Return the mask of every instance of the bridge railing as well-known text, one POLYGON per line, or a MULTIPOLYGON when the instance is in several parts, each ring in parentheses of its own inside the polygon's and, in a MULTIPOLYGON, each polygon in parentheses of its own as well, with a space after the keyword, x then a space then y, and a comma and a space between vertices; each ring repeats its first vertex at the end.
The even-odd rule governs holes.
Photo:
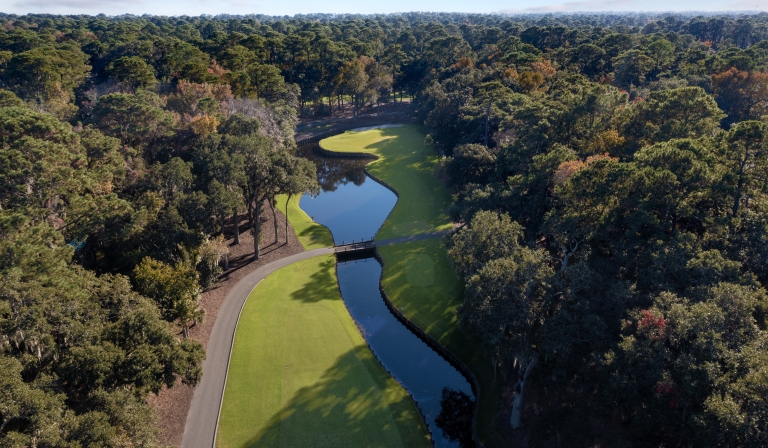
POLYGON ((335 252, 344 252, 361 250, 370 249, 375 247, 375 242, 373 237, 370 238, 366 240, 364 239, 357 241, 353 239, 351 242, 343 241, 339 244, 334 244, 335 252))

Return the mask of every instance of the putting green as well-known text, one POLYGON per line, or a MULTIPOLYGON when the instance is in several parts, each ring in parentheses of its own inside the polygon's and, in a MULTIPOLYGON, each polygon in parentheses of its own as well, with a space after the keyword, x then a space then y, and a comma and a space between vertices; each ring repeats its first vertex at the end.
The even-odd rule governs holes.
POLYGON ((216 447, 298 447, 302 446, 407 447, 428 447, 429 443, 424 426, 414 403, 398 383, 383 369, 367 347, 344 306, 337 287, 333 256, 321 256, 296 263, 273 273, 254 289, 244 307, 237 328, 217 434, 216 447))
MULTIPOLYGON (((329 247, 333 246, 332 238, 329 230, 324 226, 316 223, 299 207, 300 195, 293 195, 288 202, 288 219, 304 249, 308 250, 325 247, 329 247)), ((279 195, 276 199, 278 209, 285 215, 287 195, 279 195)))
POLYGON ((451 201, 451 195, 448 189, 433 176, 433 170, 437 162, 437 153, 424 143, 425 136, 418 125, 404 125, 395 127, 379 128, 361 131, 352 131, 322 140, 319 145, 325 150, 338 152, 368 153, 377 155, 378 159, 366 165, 369 173, 394 188, 399 193, 399 199, 394 209, 376 236, 376 239, 386 239, 432 232, 452 228, 447 211, 451 201))

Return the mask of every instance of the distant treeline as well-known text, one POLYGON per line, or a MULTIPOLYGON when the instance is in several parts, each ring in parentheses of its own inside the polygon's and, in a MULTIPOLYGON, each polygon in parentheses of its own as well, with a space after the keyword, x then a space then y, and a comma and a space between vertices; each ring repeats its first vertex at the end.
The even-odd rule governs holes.
POLYGON ((524 432, 530 446, 764 446, 766 442, 768 263, 768 14, 593 14, 493 15, 412 13, 368 16, 349 15, 176 17, 0 15, 0 372, 0 446, 154 446, 157 430, 145 397, 167 385, 199 382, 203 347, 186 336, 205 315, 197 300, 227 266, 228 243, 239 243, 241 219, 251 231, 256 258, 264 219, 275 216, 276 196, 317 191, 313 164, 295 156, 294 129, 300 117, 357 112, 383 102, 410 100, 411 119, 422 122, 442 160, 436 173, 455 193, 451 213, 464 226, 448 242, 459 274, 466 282, 466 299, 458 314, 463 328, 479 337, 511 394, 504 419, 524 432))

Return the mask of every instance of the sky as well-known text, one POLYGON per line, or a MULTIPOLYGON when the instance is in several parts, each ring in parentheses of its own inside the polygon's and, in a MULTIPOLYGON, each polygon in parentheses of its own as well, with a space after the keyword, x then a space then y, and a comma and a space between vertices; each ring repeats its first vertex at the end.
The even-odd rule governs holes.
POLYGON ((133 14, 138 15, 146 14, 176 16, 180 15, 221 14, 249 14, 286 15, 317 13, 390 13, 415 11, 493 13, 505 12, 512 13, 614 11, 768 11, 768 0, 577 0, 573 1, 553 0, 386 0, 382 1, 360 0, 144 0, 0 0, 0 12, 20 14, 32 13, 73 14, 96 14, 103 13, 109 15, 133 14))

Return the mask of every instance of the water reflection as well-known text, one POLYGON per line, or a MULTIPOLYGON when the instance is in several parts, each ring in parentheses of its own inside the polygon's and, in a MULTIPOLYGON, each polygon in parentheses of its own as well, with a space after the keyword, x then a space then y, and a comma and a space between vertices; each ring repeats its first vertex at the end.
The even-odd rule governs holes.
MULTIPOLYGON (((373 258, 337 263, 337 275, 342 296, 353 318, 357 323, 370 347, 381 363, 400 384, 411 394, 424 416, 436 447, 464 447, 471 443, 471 421, 474 396, 466 379, 449 363, 396 319, 386 306, 378 287, 382 266, 373 258)), ((336 243, 372 238, 381 226, 397 201, 397 197, 389 190, 366 176, 364 167, 371 160, 359 159, 324 158, 311 149, 303 149, 300 155, 314 162, 317 168, 317 178, 322 190, 318 197, 302 196, 299 206, 317 222, 329 227, 336 243)))
POLYGON ((446 437, 435 421, 441 411, 441 400, 445 389, 462 392, 463 396, 473 397, 470 385, 456 369, 397 320, 386 306, 378 288, 381 266, 373 257, 363 260, 337 264, 337 272, 341 294, 352 316, 357 323, 372 350, 382 364, 399 383, 411 394, 424 415, 436 447, 461 447, 459 440, 453 442, 446 437))
POLYGON ((299 205, 313 220, 329 228, 336 244, 347 242, 372 239, 396 203, 397 197, 389 190, 366 176, 363 166, 371 160, 359 159, 327 158, 320 156, 311 150, 305 149, 299 154, 313 161, 317 168, 317 175, 322 191, 317 197, 306 195, 301 198, 299 205))
POLYGON ((443 436, 454 442, 457 442, 461 448, 470 448, 475 446, 472 433, 472 422, 474 414, 475 404, 474 399, 464 392, 447 388, 442 389, 442 396, 440 404, 441 411, 435 420, 436 424, 442 432, 443 436))
POLYGON ((329 158, 320 156, 317 152, 316 147, 305 147, 299 149, 298 155, 302 157, 310 160, 315 164, 317 171, 317 179, 323 192, 333 192, 341 185, 352 184, 358 186, 362 185, 366 180, 366 176, 364 170, 365 165, 371 160, 359 159, 329 158))

